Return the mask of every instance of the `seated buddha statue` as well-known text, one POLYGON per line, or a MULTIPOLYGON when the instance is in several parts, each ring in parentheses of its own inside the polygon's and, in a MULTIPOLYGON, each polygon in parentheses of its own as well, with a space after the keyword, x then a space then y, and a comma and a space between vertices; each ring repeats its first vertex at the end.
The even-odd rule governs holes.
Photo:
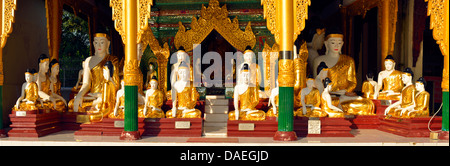
POLYGON ((138 117, 143 118, 164 118, 165 116, 164 112, 160 109, 163 104, 164 99, 164 95, 162 91, 158 90, 158 81, 156 77, 157 76, 153 76, 151 80, 149 81, 150 87, 151 88, 146 91, 145 99, 145 103, 143 111, 139 111, 138 116, 138 117))
MULTIPOLYGON (((328 68, 327 77, 333 82, 332 87, 330 92, 334 94, 340 94, 340 95, 352 93, 356 87, 357 83, 355 72, 355 63, 353 58, 349 56, 341 54, 341 50, 344 43, 343 39, 343 35, 340 31, 331 29, 327 31, 326 37, 324 43, 326 47, 326 54, 318 57, 314 59, 313 65, 314 69, 317 69, 320 63, 323 62, 330 68, 328 68)), ((314 76, 318 76, 317 70, 313 70, 314 76)))
POLYGON ((328 77, 328 66, 324 63, 326 62, 321 62, 317 68, 317 72, 318 74, 315 79, 314 82, 314 87, 315 87, 319 90, 320 94, 322 93, 324 89, 323 84, 324 79, 328 77))
POLYGON ((309 75, 307 79, 306 84, 307 86, 301 90, 298 96, 300 96, 294 100, 300 100, 300 108, 295 111, 293 115, 300 117, 319 117, 321 114, 321 94, 318 89, 314 87, 314 85, 315 79, 311 76, 313 75, 309 75))
MULTIPOLYGON (((71 94, 72 92, 75 96, 78 93, 82 86, 83 80, 83 73, 84 75, 83 67, 80 71, 79 69, 77 83, 75 85, 71 90, 71 94)), ((82 67, 86 66, 85 65, 85 61, 82 62, 82 67)))
POLYGON ((95 100, 93 101, 91 109, 87 112, 89 116, 91 122, 98 122, 102 121, 103 118, 106 117, 113 111, 115 103, 115 96, 116 88, 114 84, 112 79, 114 74, 114 67, 111 61, 107 61, 104 66, 103 69, 103 80, 101 92, 101 96, 95 100))
POLYGON ((362 89, 363 97, 369 99, 374 99, 375 92, 378 85, 376 84, 378 83, 373 80, 373 74, 374 73, 370 72, 366 75, 366 81, 363 82, 362 89))
MULTIPOLYGON (((178 69, 179 65, 183 62, 188 66, 189 66, 189 71, 190 81, 193 81, 193 68, 190 63, 189 55, 185 52, 185 50, 183 46, 180 46, 178 50, 176 55, 177 57, 177 61, 176 63, 172 65, 171 70, 170 81, 173 88, 174 83, 179 80, 178 73, 178 69)), ((168 100, 172 100, 172 99, 175 95, 175 91, 172 87, 172 89, 167 91, 166 93, 166 97, 168 100)))
POLYGON ((181 62, 179 66, 177 67, 178 79, 173 85, 174 94, 172 100, 172 109, 166 112, 166 118, 201 118, 202 114, 201 110, 195 109, 196 104, 199 98, 199 94, 194 86, 192 81, 190 81, 190 67, 185 62, 181 62))
POLYGON ((38 89, 39 99, 43 101, 41 105, 38 106, 39 109, 52 109, 52 104, 50 101, 50 80, 48 75, 49 67, 49 57, 45 54, 41 54, 39 58, 38 59, 39 66, 39 70, 35 78, 36 80, 36 84, 38 85, 38 89))
POLYGON ((402 117, 403 113, 408 112, 414 110, 415 106, 415 101, 416 91, 415 87, 412 83, 413 73, 411 69, 410 68, 406 68, 403 72, 402 77, 402 81, 405 85, 402 90, 401 92, 400 99, 399 101, 394 103, 387 107, 385 111, 385 115, 390 115, 394 117, 402 117))
POLYGON ((259 102, 259 95, 258 91, 259 87, 251 83, 250 79, 251 77, 251 72, 248 64, 244 64, 242 69, 240 70, 240 74, 238 79, 240 80, 234 89, 234 106, 235 110, 229 112, 228 117, 229 120, 243 120, 260 121, 265 120, 266 115, 264 111, 255 109, 259 102))
MULTIPOLYGON (((83 68, 83 84, 75 98, 69 102, 69 112, 86 112, 87 108, 92 106, 92 102, 101 96, 103 85, 104 80, 103 75, 103 67, 107 61, 111 61, 114 68, 114 73, 112 77, 112 82, 116 90, 118 90, 120 86, 119 69, 119 59, 115 56, 109 54, 109 50, 110 42, 109 36, 105 33, 96 33, 94 36, 93 45, 95 49, 94 56, 89 57, 85 60, 83 68)), ((115 90, 113 94, 110 95, 115 95, 115 90)))
POLYGON ((50 77, 50 101, 52 102, 53 106, 54 109, 59 112, 63 112, 65 111, 67 107, 67 103, 65 99, 61 96, 61 83, 59 79, 59 62, 55 59, 53 59, 50 63, 51 72, 50 77))
MULTIPOLYGON (((255 55, 256 54, 252 51, 251 46, 247 46, 244 52, 243 57, 243 61, 237 69, 239 69, 238 72, 237 79, 241 78, 239 75, 241 74, 240 69, 243 69, 244 64, 248 64, 250 72, 250 84, 252 84, 256 86, 259 86, 260 80, 261 80, 260 69, 259 65, 256 62, 255 55)), ((239 80, 238 81, 239 83, 239 80)))
POLYGON ((429 115, 429 105, 430 95, 426 90, 425 92, 426 83, 425 79, 422 77, 421 77, 416 81, 415 86, 416 91, 415 98, 415 106, 413 110, 407 110, 409 111, 403 113, 404 117, 408 118, 423 117, 428 117, 429 115))
POLYGON ((344 111, 341 109, 333 105, 332 98, 330 94, 330 92, 332 89, 332 81, 328 77, 324 79, 323 87, 324 86, 325 87, 323 92, 321 96, 321 111, 315 111, 315 114, 314 114, 310 116, 317 117, 325 117, 327 116, 331 118, 340 118, 344 117, 344 111))
POLYGON ((395 62, 392 56, 393 55, 389 55, 384 59, 385 70, 380 72, 378 76, 378 85, 374 95, 375 99, 386 100, 399 100, 400 94, 402 90, 403 86, 402 77, 402 72, 397 70, 395 70, 395 62))
POLYGON ((25 78, 26 82, 22 85, 21 91, 21 95, 17 100, 15 106, 13 107, 13 111, 33 111, 38 110, 38 101, 39 97, 38 92, 38 87, 33 78, 34 74, 29 68, 25 73, 25 78))

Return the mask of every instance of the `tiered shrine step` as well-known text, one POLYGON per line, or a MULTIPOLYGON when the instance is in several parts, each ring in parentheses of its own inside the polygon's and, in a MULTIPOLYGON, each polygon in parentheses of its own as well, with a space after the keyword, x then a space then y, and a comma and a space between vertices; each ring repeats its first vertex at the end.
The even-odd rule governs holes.
POLYGON ((9 116, 12 123, 10 126, 12 129, 8 133, 9 137, 35 137, 35 138, 43 136, 61 131, 62 129, 60 126, 60 113, 56 112, 46 111, 40 110, 42 111, 13 111, 9 116))
POLYGON ((301 117, 297 117, 294 121, 294 130, 298 137, 355 137, 350 132, 352 123, 344 118, 327 118, 329 117, 321 118, 313 118, 301 117))
POLYGON ((61 120, 61 126, 63 130, 71 130, 76 131, 81 129, 80 125, 84 123, 89 122, 89 118, 86 113, 74 112, 64 112, 66 113, 62 113, 61 120))
MULTIPOLYGON (((199 118, 187 119, 189 118, 184 119, 176 118, 149 119, 139 118, 138 121, 138 130, 142 136, 150 136, 179 137, 201 137, 202 133, 203 119, 199 118)), ((91 122, 85 123, 81 125, 81 130, 76 131, 74 135, 83 136, 120 136, 124 129, 124 119, 114 119, 106 118, 101 122, 91 122)))
MULTIPOLYGON (((380 117, 380 124, 378 130, 406 137, 428 137, 430 136, 430 132, 428 128, 428 123, 432 117, 416 118, 406 119, 391 117, 386 117, 382 116, 384 117, 380 117)), ((435 117, 430 123, 430 128, 431 130, 436 131, 436 130, 440 131, 442 127, 442 117, 435 117)))

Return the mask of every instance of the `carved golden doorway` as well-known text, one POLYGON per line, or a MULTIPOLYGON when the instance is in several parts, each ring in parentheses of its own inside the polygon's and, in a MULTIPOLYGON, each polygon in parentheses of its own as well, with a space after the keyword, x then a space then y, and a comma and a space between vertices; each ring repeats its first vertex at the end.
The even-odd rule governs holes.
MULTIPOLYGON (((245 31, 242 31, 239 26, 239 22, 236 16, 232 22, 228 15, 228 11, 225 4, 220 8, 218 0, 210 0, 208 7, 202 6, 200 18, 192 17, 191 29, 186 31, 185 26, 179 21, 179 29, 175 37, 174 43, 176 48, 184 47, 187 53, 188 52, 192 51, 195 44, 201 44, 201 53, 203 56, 206 52, 213 51, 218 52, 222 57, 222 62, 224 67, 225 62, 224 54, 228 52, 244 51, 247 46, 254 47, 256 43, 256 38, 252 30, 250 21, 246 26, 245 31)), ((222 74, 223 83, 225 83, 225 70, 223 67, 222 74)), ((203 71, 207 66, 202 66, 203 71)))

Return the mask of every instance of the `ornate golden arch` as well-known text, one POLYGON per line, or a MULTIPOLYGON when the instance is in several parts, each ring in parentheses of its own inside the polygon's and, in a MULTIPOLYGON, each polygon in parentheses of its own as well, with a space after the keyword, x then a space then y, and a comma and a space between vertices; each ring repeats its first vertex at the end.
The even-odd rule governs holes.
POLYGON ((202 5, 201 13, 201 17, 197 20, 195 16, 192 19, 191 26, 191 30, 186 31, 185 27, 179 21, 179 29, 175 37, 175 41, 174 41, 176 48, 183 46, 187 52, 193 50, 193 44, 199 44, 213 31, 211 30, 215 30, 220 34, 234 47, 239 50, 245 50, 246 46, 250 45, 253 49, 256 43, 256 38, 251 28, 251 24, 249 21, 244 32, 239 27, 239 23, 237 17, 234 18, 232 22, 228 15, 228 11, 225 4, 220 8, 218 0, 210 0, 208 8, 202 5))

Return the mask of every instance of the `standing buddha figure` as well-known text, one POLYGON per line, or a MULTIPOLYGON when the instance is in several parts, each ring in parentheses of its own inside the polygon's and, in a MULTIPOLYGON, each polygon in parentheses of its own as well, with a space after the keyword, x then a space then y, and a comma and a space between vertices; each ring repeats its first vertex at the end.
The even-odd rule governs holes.
POLYGON ((175 92, 172 99, 172 110, 166 111, 166 118, 201 118, 202 114, 200 110, 196 109, 195 108, 197 102, 199 97, 199 94, 194 86, 192 81, 190 81, 190 68, 185 62, 181 62, 177 70, 179 79, 174 83, 172 88, 175 92))
POLYGON ((240 71, 239 80, 239 84, 235 86, 234 93, 234 105, 235 111, 230 111, 228 115, 228 120, 243 120, 260 121, 265 120, 266 115, 264 111, 258 110, 255 108, 259 102, 259 95, 258 91, 259 87, 251 83, 250 79, 251 77, 251 72, 248 64, 244 64, 242 69, 240 71))
POLYGON ((90 111, 87 111, 88 114, 91 122, 98 122, 102 121, 103 118, 106 117, 113 111, 115 103, 115 96, 116 88, 114 84, 112 79, 114 74, 114 67, 111 61, 107 61, 104 66, 102 71, 103 71, 103 80, 101 93, 101 97, 98 98, 94 101, 90 111))
POLYGON ((385 113, 385 115, 390 115, 396 117, 402 117, 403 113, 408 111, 412 111, 415 107, 415 101, 416 91, 415 87, 412 83, 413 73, 411 69, 410 68, 406 68, 403 72, 402 77, 402 81, 405 85, 401 91, 400 100, 386 108, 385 113))
POLYGON ((395 64, 396 64, 392 56, 393 55, 388 55, 385 59, 384 64, 385 66, 385 70, 380 72, 378 76, 378 84, 374 97, 375 99, 386 100, 399 100, 400 94, 402 90, 403 86, 402 77, 402 72, 397 70, 395 70, 395 64))
POLYGON ((164 93, 163 95, 162 91, 158 90, 158 81, 156 77, 157 76, 153 76, 151 80, 149 81, 150 87, 151 88, 146 91, 145 100, 145 106, 143 110, 144 111, 139 111, 138 117, 143 118, 164 118, 165 116, 164 112, 160 109, 163 104, 164 98, 164 93))
POLYGON ((111 79, 114 86, 116 90, 120 88, 119 67, 119 59, 115 56, 109 54, 109 50, 110 42, 109 36, 105 33, 96 33, 94 36, 94 40, 93 45, 95 49, 94 56, 89 57, 85 60, 83 68, 83 84, 75 98, 69 102, 69 112, 85 112, 87 108, 92 106, 92 102, 101 96, 103 85, 104 80, 103 75, 103 67, 107 61, 111 61, 114 69, 114 73, 111 79))
POLYGON ((29 68, 25 73, 25 78, 26 82, 22 85, 21 94, 21 95, 17 100, 15 106, 13 107, 13 111, 33 111, 38 110, 37 106, 39 97, 38 92, 38 87, 33 78, 34 74, 29 68))

